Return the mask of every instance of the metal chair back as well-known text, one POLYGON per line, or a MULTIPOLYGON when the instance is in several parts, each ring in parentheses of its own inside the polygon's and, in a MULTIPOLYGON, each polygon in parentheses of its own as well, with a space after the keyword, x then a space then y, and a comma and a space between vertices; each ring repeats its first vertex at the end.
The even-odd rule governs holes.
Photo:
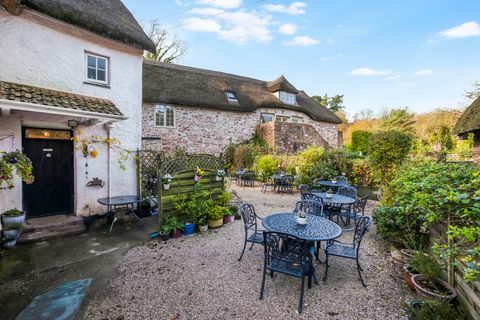
POLYGON ((296 206, 294 210, 295 213, 302 212, 306 213, 307 214, 315 215, 320 217, 324 217, 325 216, 323 210, 323 204, 317 201, 313 200, 301 200, 296 203, 296 206))
POLYGON ((249 230, 257 230, 257 216, 253 205, 245 203, 240 205, 240 212, 243 219, 245 229, 246 233, 249 230))
POLYGON ((311 187, 305 184, 300 184, 298 187, 300 194, 302 194, 307 193, 311 191, 311 187))
POLYGON ((308 265, 310 254, 307 241, 305 240, 288 234, 277 232, 264 231, 264 249, 266 262, 267 266, 272 264, 274 260, 292 265, 297 264, 305 268, 308 265))
POLYGON ((362 241, 364 235, 367 229, 371 222, 371 218, 367 216, 362 216, 357 222, 355 229, 353 241, 354 241, 354 245, 356 249, 358 255, 359 248, 362 241))
POLYGON ((336 176, 334 179, 339 183, 347 184, 348 186, 349 182, 348 179, 344 176, 336 176))
POLYGON ((363 217, 364 215, 365 209, 368 199, 369 196, 367 195, 363 197, 357 199, 354 205, 353 209, 356 214, 361 214, 363 217))
POLYGON ((346 196, 350 197, 354 199, 357 199, 357 191, 354 187, 350 187, 344 186, 343 187, 339 187, 337 194, 346 196))
POLYGON ((318 202, 322 204, 323 206, 323 201, 321 197, 315 194, 307 192, 308 193, 303 193, 301 196, 303 201, 304 200, 313 200, 318 202))

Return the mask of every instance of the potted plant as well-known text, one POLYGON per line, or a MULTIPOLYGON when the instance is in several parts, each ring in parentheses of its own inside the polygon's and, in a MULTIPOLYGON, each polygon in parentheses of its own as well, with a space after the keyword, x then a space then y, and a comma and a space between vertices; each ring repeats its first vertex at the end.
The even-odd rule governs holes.
POLYGON ((419 320, 430 320, 434 319, 443 320, 453 320, 466 319, 468 318, 456 311, 453 305, 447 302, 435 300, 427 299, 423 299, 421 300, 414 300, 410 301, 408 305, 411 313, 412 313, 412 319, 419 320))
POLYGON ((202 171, 198 166, 195 168, 194 181, 198 182, 198 180, 199 182, 201 178, 204 173, 203 169, 202 171))
POLYGON ((170 238, 170 234, 173 230, 172 226, 168 224, 163 224, 159 229, 159 234, 161 239, 165 241, 166 241, 170 238))
POLYGON ((25 220, 25 212, 15 208, 5 211, 2 215, 2 222, 5 226, 15 224, 23 224, 25 220))
POLYGON ((225 175, 225 170, 221 169, 219 169, 218 171, 217 169, 216 181, 222 181, 222 180, 225 175))
POLYGON ((168 173, 164 175, 162 179, 162 182, 164 190, 169 190, 171 181, 173 177, 168 173))
POLYGON ((6 225, 4 231, 3 229, 3 234, 5 237, 18 239, 20 237, 21 231, 23 227, 23 224, 12 224, 10 225, 6 225))
POLYGON ((307 224, 307 220, 306 213, 302 210, 301 210, 297 212, 296 221, 299 225, 305 225, 307 224))
POLYGON ((441 279, 442 267, 431 257, 422 253, 418 253, 412 259, 410 263, 412 267, 418 274, 412 275, 411 280, 417 294, 424 297, 438 300, 449 301, 455 298, 457 294, 456 290, 449 284, 441 279))
POLYGON ((218 205, 214 206, 213 206, 207 214, 207 221, 209 228, 218 228, 222 226, 223 224, 223 215, 225 207, 224 207, 218 205))
POLYGON ((325 195, 326 198, 332 198, 334 194, 333 190, 332 189, 328 189, 325 195))
POLYGON ((228 224, 226 223, 234 222, 235 218, 235 212, 228 207, 225 207, 225 209, 223 213, 224 214, 223 219, 223 224, 228 224))
POLYGON ((174 216, 173 216, 166 218, 166 224, 170 226, 171 228, 170 238, 178 238, 182 236, 184 227, 184 223, 178 218, 174 216))
POLYGON ((11 248, 15 247, 17 239, 15 238, 13 238, 5 236, 1 238, 2 242, 2 246, 5 248, 11 248))
POLYGON ((19 177, 27 184, 33 183, 34 179, 32 172, 33 169, 31 160, 24 154, 20 150, 9 152, 0 152, 0 189, 14 189, 14 180, 15 176, 19 177))

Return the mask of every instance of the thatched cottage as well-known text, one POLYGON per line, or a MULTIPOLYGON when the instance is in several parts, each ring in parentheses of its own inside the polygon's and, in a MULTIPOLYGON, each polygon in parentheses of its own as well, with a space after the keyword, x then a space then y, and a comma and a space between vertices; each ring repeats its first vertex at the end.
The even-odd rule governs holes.
POLYGON ((463 113, 457 121, 454 127, 453 132, 457 134, 460 139, 466 139, 469 133, 474 133, 474 159, 475 163, 480 164, 480 97, 478 97, 463 113))
POLYGON ((336 126, 342 122, 334 113, 318 104, 303 91, 297 89, 282 76, 272 81, 264 81, 231 74, 171 64, 146 61, 143 66, 143 102, 142 149, 169 151, 179 148, 188 152, 218 154, 223 153, 228 143, 236 143, 249 139, 257 129, 276 152, 294 152, 310 145, 317 145, 325 147, 337 147, 339 143, 339 134, 336 126))
POLYGON ((0 190, 0 213, 8 209, 17 208, 26 210, 29 218, 50 215, 67 214, 87 215, 106 211, 96 201, 101 197, 130 194, 136 194, 136 179, 135 162, 131 157, 124 162, 125 170, 121 170, 117 163, 117 152, 121 150, 135 150, 141 146, 142 60, 143 50, 155 50, 154 45, 121 0, 0 0, 0 137, 12 137, 0 140, 0 151, 22 149, 33 162, 35 181, 32 185, 24 185, 18 180, 13 190, 0 190), (114 138, 122 143, 114 149, 107 148, 106 140, 114 138), (90 183, 97 177, 97 183, 90 183))

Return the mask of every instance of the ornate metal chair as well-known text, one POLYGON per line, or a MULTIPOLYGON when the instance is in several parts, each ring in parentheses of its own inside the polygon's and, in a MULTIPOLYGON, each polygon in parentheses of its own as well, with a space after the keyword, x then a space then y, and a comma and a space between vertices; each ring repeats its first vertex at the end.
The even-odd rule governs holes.
POLYGON ((240 176, 241 184, 244 188, 246 186, 253 187, 254 187, 255 179, 255 173, 252 171, 246 171, 245 173, 240 176))
POLYGON ((250 250, 252 249, 254 244, 263 244, 263 230, 259 230, 257 224, 257 220, 262 220, 256 213, 253 205, 244 203, 240 205, 240 212, 244 223, 245 233, 245 240, 242 252, 240 258, 237 260, 240 261, 241 260, 245 251, 247 243, 251 243, 250 250))
POLYGON ((296 203, 296 206, 294 210, 295 213, 302 212, 307 213, 305 214, 310 214, 318 216, 323 217, 325 216, 323 210, 323 205, 321 202, 313 200, 301 200, 296 203))
POLYGON ((308 288, 311 288, 312 282, 312 277, 315 278, 314 269, 312 261, 312 256, 309 247, 309 243, 305 240, 283 233, 265 231, 263 236, 264 238, 264 255, 265 255, 263 272, 261 289, 259 299, 262 300, 264 295, 265 282, 267 272, 269 272, 272 279, 275 272, 291 276, 296 277, 301 279, 301 288, 299 305, 298 310, 299 314, 303 311, 303 307, 305 280, 306 276, 308 279, 308 288))
POLYGON ((305 193, 309 193, 311 191, 311 187, 308 185, 304 184, 300 184, 298 187, 300 194, 303 195, 305 193))
POLYGON ((339 183, 346 184, 344 185, 349 185, 349 183, 348 179, 344 176, 336 176, 334 179, 339 183))
POLYGON ((291 194, 293 193, 294 184, 294 180, 295 180, 293 175, 284 175, 279 181, 277 188, 277 192, 287 192, 291 194))
POLYGON ((361 273, 362 269, 359 263, 359 252, 361 243, 364 235, 367 229, 371 222, 370 217, 366 216, 359 218, 356 225, 353 239, 353 243, 349 244, 341 242, 337 240, 332 240, 328 241, 325 247, 326 263, 325 275, 323 281, 326 281, 329 267, 328 260, 329 262, 329 256, 336 256, 355 260, 357 265, 357 270, 362 284, 365 288, 366 286, 363 279, 361 273))
POLYGON ((354 199, 357 199, 357 191, 354 187, 344 186, 343 186, 338 188, 337 194, 346 196, 350 197, 354 199))
POLYGON ((322 204, 323 206, 323 201, 321 197, 315 194, 308 192, 301 194, 302 201, 303 200, 313 200, 318 202, 322 204))

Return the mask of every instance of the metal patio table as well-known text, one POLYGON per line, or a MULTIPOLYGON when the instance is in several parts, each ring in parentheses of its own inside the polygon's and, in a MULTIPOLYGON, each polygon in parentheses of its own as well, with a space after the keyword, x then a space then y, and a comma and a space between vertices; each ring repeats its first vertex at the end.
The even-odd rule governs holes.
POLYGON ((332 187, 344 187, 351 186, 350 184, 341 182, 333 182, 330 180, 320 180, 322 181, 317 181, 317 185, 332 187))
POLYGON ((322 198, 323 202, 327 204, 339 206, 342 205, 350 205, 354 203, 355 203, 356 199, 347 196, 335 194, 332 195, 332 197, 326 197, 326 193, 322 192, 314 192, 312 193, 322 198))
POLYGON ((114 216, 109 232, 111 232, 114 224, 117 220, 117 210, 116 212, 117 207, 122 207, 128 209, 130 214, 132 214, 136 219, 136 220, 141 222, 145 227, 145 223, 134 213, 134 206, 140 203, 145 201, 145 199, 140 197, 131 195, 125 196, 119 196, 103 198, 98 199, 97 202, 101 204, 107 206, 108 213, 113 212, 114 216))

